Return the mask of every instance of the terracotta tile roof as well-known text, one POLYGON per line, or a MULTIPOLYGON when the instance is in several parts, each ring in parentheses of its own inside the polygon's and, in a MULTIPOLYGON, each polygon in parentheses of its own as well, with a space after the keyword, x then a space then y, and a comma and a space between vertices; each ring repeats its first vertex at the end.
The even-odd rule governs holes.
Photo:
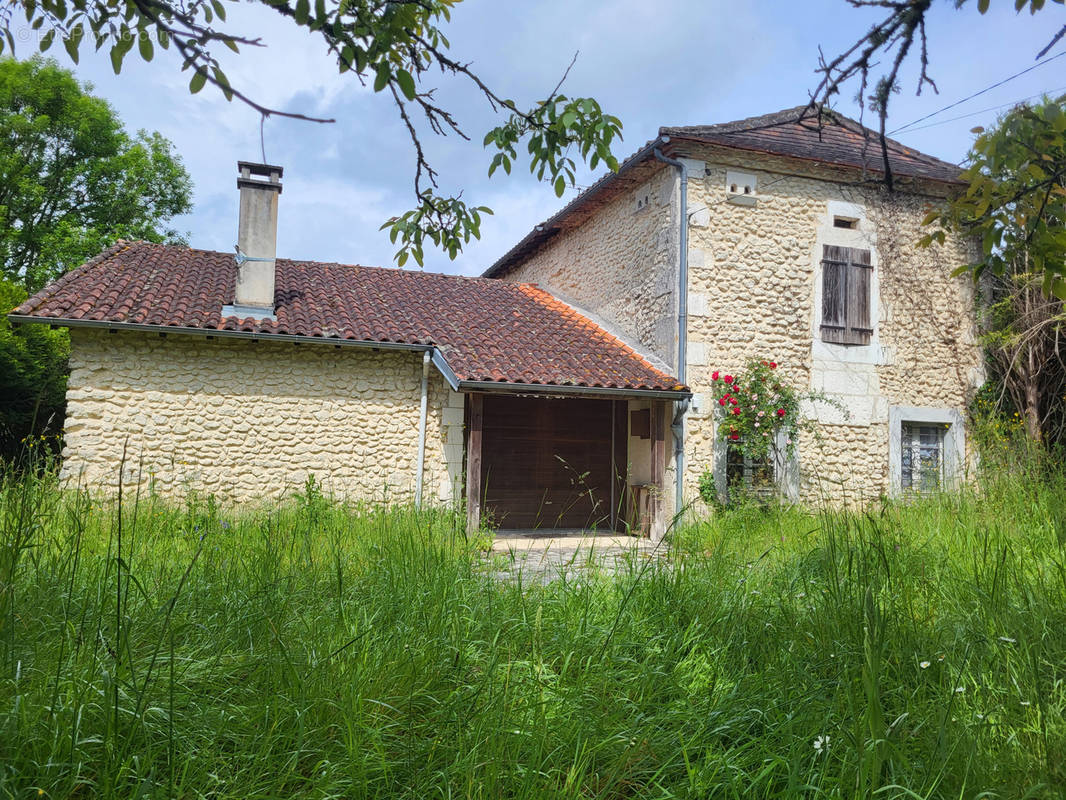
MULTIPOLYGON (((878 134, 856 121, 828 109, 822 110, 821 115, 804 105, 773 113, 722 124, 660 128, 660 135, 687 139, 735 148, 861 169, 879 175, 884 173, 883 158, 878 134)), ((897 141, 889 139, 887 145, 889 164, 894 175, 960 185, 960 167, 908 147, 897 141)))
POLYGON ((638 390, 680 390, 676 379, 653 366, 629 346, 535 285, 404 270, 277 259, 276 320, 222 318, 221 307, 233 303, 236 265, 232 254, 140 242, 120 242, 83 266, 60 278, 14 310, 11 316, 88 323, 115 323, 302 336, 313 338, 437 346, 460 381, 487 381, 638 390))

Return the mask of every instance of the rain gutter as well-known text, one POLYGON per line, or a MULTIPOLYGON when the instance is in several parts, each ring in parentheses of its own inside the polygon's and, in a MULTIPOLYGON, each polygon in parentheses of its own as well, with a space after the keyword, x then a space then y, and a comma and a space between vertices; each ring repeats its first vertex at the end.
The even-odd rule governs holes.
MULTIPOLYGON (((688 222, 687 201, 688 179, 687 169, 682 161, 665 156, 656 146, 653 152, 656 159, 678 169, 680 181, 678 280, 677 376, 680 384, 687 384, 688 275, 688 222)), ((684 417, 690 404, 687 397, 675 403, 674 415, 671 427, 675 442, 675 473, 676 479, 675 502, 675 514, 680 515, 683 509, 684 453, 684 417)), ((662 136, 659 140, 663 145, 669 142, 669 136, 662 136)))

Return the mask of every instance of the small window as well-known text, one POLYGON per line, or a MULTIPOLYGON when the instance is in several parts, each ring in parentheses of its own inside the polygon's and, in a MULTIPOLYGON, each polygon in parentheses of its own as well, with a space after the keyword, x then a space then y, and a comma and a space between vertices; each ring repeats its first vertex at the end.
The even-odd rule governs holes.
POLYGON ((865 345, 870 343, 873 332, 870 313, 872 274, 873 270, 870 251, 862 249, 823 245, 821 339, 826 342, 853 345, 865 345))
POLYGON ((755 460, 745 454, 738 448, 732 445, 728 447, 726 458, 726 493, 729 502, 734 502, 744 496, 763 498, 772 498, 776 492, 775 472, 772 455, 767 455, 764 459, 755 460))
POLYGON ((834 216, 833 224, 835 228, 846 229, 857 229, 858 225, 858 220, 859 219, 839 216, 834 216))
POLYGON ((900 485, 902 490, 920 493, 931 493, 941 490, 944 485, 944 435, 949 425, 908 422, 903 422, 901 426, 901 442, 900 485))

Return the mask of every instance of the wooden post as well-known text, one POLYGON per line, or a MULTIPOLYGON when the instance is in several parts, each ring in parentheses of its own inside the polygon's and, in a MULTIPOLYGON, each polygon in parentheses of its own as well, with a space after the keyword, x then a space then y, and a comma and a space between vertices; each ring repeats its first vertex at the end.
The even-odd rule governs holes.
POLYGON ((655 400, 651 412, 651 496, 649 501, 651 521, 650 536, 653 541, 659 542, 666 533, 666 504, 665 489, 667 417, 667 401, 655 400))
POLYGON ((479 394, 468 394, 469 412, 469 425, 467 439, 466 491, 467 507, 467 526, 470 533, 476 532, 480 524, 482 453, 483 405, 483 396, 479 394))

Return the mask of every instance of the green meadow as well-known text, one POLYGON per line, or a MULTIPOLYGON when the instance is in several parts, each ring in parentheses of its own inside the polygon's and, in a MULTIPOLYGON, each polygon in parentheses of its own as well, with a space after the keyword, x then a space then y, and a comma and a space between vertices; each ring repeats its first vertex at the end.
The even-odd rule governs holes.
POLYGON ((236 511, 193 496, 182 506, 127 489, 120 502, 58 488, 51 472, 6 476, 0 488, 0 798, 91 798, 628 798, 1052 798, 1066 796, 1066 471, 1050 459, 1034 459, 984 476, 980 484, 960 492, 857 511, 816 513, 748 505, 673 532, 658 557, 637 556, 614 571, 581 571, 560 580, 499 580, 455 512, 335 504, 312 490, 277 505, 236 511))

